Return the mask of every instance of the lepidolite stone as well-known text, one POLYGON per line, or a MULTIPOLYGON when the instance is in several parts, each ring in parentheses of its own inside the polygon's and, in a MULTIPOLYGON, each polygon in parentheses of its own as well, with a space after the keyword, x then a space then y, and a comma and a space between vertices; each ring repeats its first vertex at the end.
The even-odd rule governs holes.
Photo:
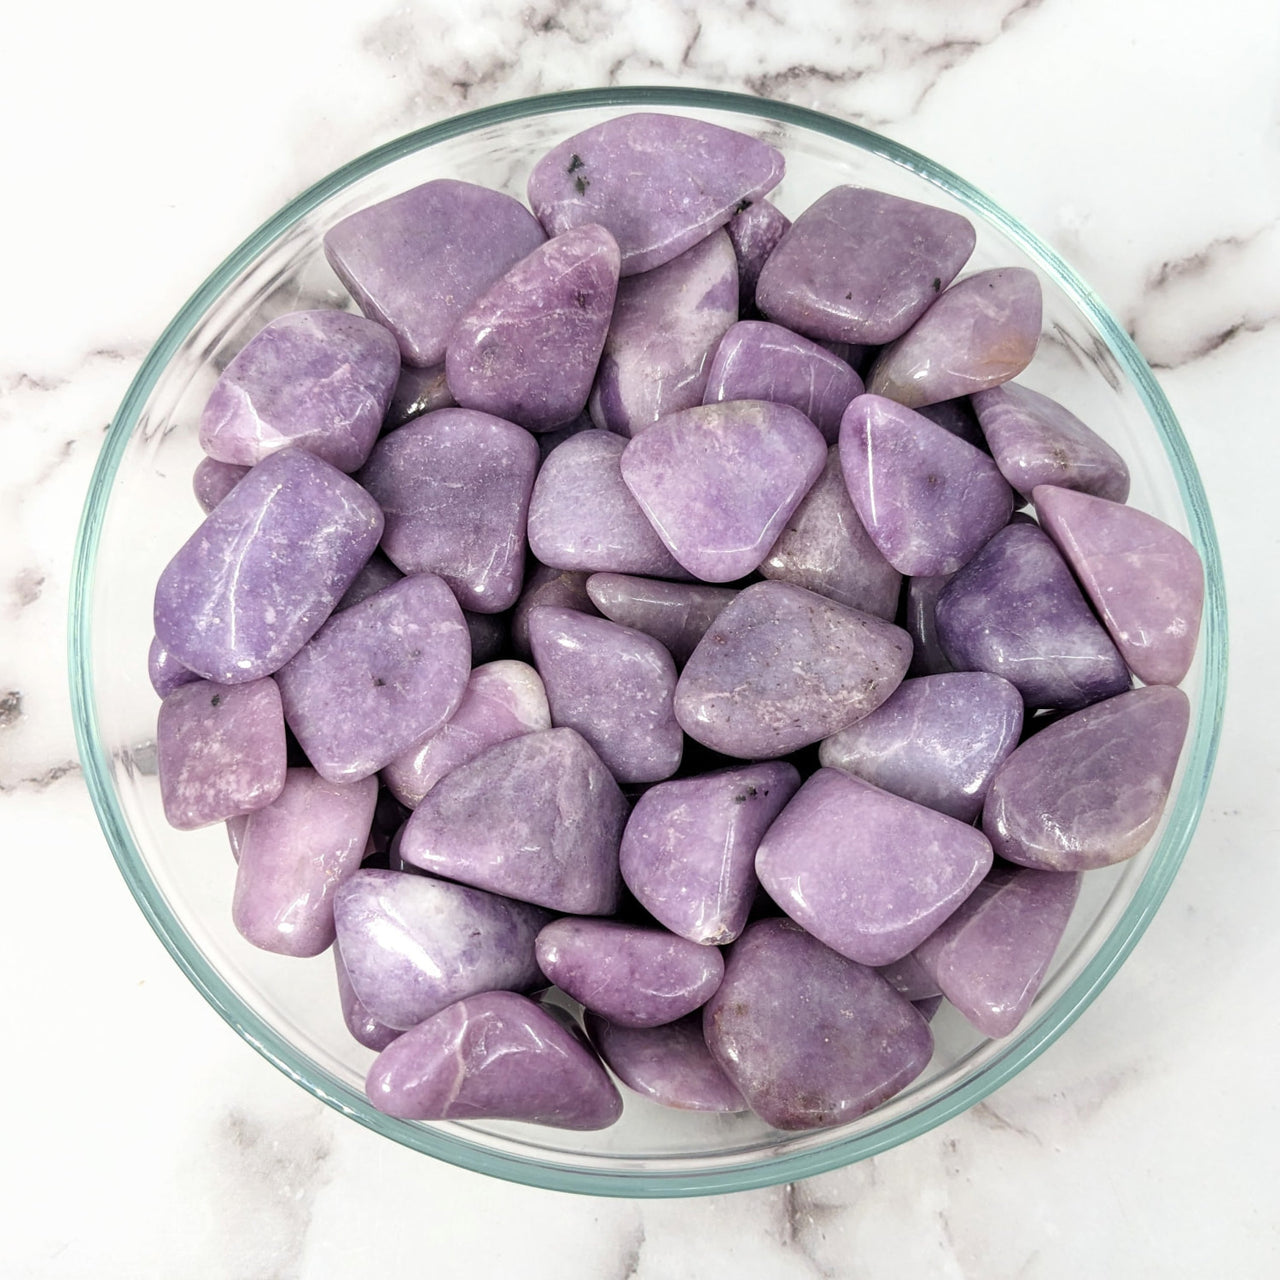
POLYGON ((1022 866, 1051 871, 1085 870, 1120 862, 1135 855, 1151 838, 1164 810, 1188 726, 1190 709, 1186 695, 1171 686, 1154 686, 1132 690, 1068 715, 1044 728, 1009 755, 994 778, 984 806, 983 827, 998 855, 1022 866))
POLYGON ((1180 532, 1145 512, 1099 497, 1042 484, 1034 490, 1035 509, 1045 529, 1063 553, 1133 673, 1146 684, 1178 684, 1188 672, 1195 653, 1203 605, 1204 577, 1202 562, 1193 545, 1180 532))
POLYGON ((657 639, 669 650, 677 665, 683 665, 714 620, 737 594, 736 589, 699 584, 676 583, 612 573, 596 573, 587 578, 586 590, 591 602, 608 618, 621 625, 641 631, 657 639))
POLYGON ((626 816, 626 801, 603 762, 579 734, 569 728, 556 728, 499 743, 441 779, 409 818, 398 849, 404 860, 437 874, 561 912, 580 914, 610 914, 617 908, 621 882, 618 866, 618 849, 626 816))
POLYGON ((347 473, 362 465, 377 437, 399 376, 400 360, 396 339, 385 327, 363 317, 334 310, 291 312, 270 322, 247 343, 222 372, 202 412, 199 428, 200 445, 213 459, 250 467, 270 454, 292 445, 305 449, 347 473))
POLYGON ((443 362, 426 368, 419 368, 412 365, 403 365, 384 420, 384 426, 389 430, 400 427, 412 419, 441 408, 456 407, 456 402, 448 386, 443 362))
POLYGON ((472 409, 443 409, 415 420, 380 440, 359 478, 381 507, 386 521, 381 547, 394 564, 405 573, 436 572, 448 583, 465 609, 492 614, 513 606, 520 592, 524 563, 524 544, 530 497, 538 467, 538 449, 533 437, 512 422, 472 409))
POLYGON ((994 771, 1018 744, 1023 722, 1023 701, 1017 689, 1005 679, 985 672, 962 672, 905 680, 877 710, 822 743, 819 755, 822 764, 849 772, 883 789, 968 823, 977 818, 994 771))
POLYGON ((338 887, 358 869, 369 837, 378 793, 377 780, 371 777, 351 784, 331 784, 309 768, 289 768, 282 791, 273 803, 251 814, 240 839, 232 918, 239 933, 258 948, 290 956, 319 955, 334 942, 334 895, 338 887))
POLYGON ((574 609, 593 615, 597 613, 587 591, 586 584, 590 575, 582 571, 561 570, 547 565, 536 564, 526 580, 524 590, 511 617, 511 645, 515 652, 527 661, 531 656, 528 634, 528 618, 533 609, 540 607, 574 609))
POLYGON ((397 1029, 410 1028, 461 998, 494 989, 531 990, 542 982, 535 956, 535 939, 550 916, 539 908, 428 876, 363 868, 352 875, 336 893, 333 911, 339 944, 352 989, 368 1013, 384 1024, 397 1029))
POLYGON ((449 179, 431 181, 349 215, 325 233, 324 250, 329 263, 367 317, 387 327, 397 338, 404 363, 427 368, 444 360, 448 338, 465 312, 488 287, 547 238, 537 220, 516 199, 493 189, 449 179))
POLYGON ((762 268, 783 235, 793 224, 771 201, 761 199, 754 202, 730 219, 726 227, 738 261, 740 304, 743 311, 753 307, 756 285, 762 268))
POLYGON ((925 1019, 875 972, 838 954, 788 920, 770 919, 751 924, 729 954, 724 981, 703 1012, 703 1031, 712 1056, 759 1117, 781 1130, 804 1130, 846 1122, 863 1115, 900 1091, 923 1071, 932 1054, 932 1037, 925 1019))
POLYGON ((460 405, 506 418, 532 431, 550 430, 576 418, 586 406, 609 325, 618 284, 619 250, 612 236, 602 226, 588 225, 571 229, 538 247, 497 282, 471 307, 450 336, 446 356, 447 384, 460 405))
POLYGON ((158 640, 153 637, 148 653, 148 675, 153 688, 162 699, 181 686, 199 680, 201 677, 178 662, 158 640))
POLYGON ((738 400, 761 400, 791 405, 802 412, 820 430, 828 443, 835 443, 845 407, 864 390, 861 379, 849 365, 819 345, 777 325, 761 321, 743 321, 732 326, 721 339, 711 363, 702 402, 707 403, 738 400))
POLYGON ((765 264, 757 283, 756 302, 766 317, 810 337, 862 344, 884 344, 904 334, 951 282, 972 253, 977 235, 967 219, 955 213, 866 188, 844 186, 828 191, 795 220, 765 264))
POLYGON ((978 272, 946 290, 910 330, 880 353, 867 379, 867 390, 913 408, 995 387, 1017 376, 1030 363, 1038 343, 1042 320, 1042 297, 1038 278, 1029 269, 1009 267, 978 272))
POLYGON ((1011 523, 994 536, 970 562, 953 577, 937 598, 934 615, 943 652, 956 670, 985 670, 1004 677, 1018 688, 1029 708, 1075 709, 1122 692, 1130 686, 1130 674, 1118 650, 1094 616, 1056 546, 1040 528, 1030 521, 1011 523))
POLYGON ((908 578, 906 597, 906 629, 913 643, 912 659, 908 674, 915 677, 945 673, 954 669, 942 649, 937 633, 935 611, 937 598, 954 575, 908 578))
POLYGON ((197 465, 193 473, 192 484, 193 492, 202 510, 207 514, 217 506, 248 472, 250 467, 221 462, 206 456, 197 465))
POLYGON ((650 272, 701 241, 739 211, 744 202, 758 199, 779 183, 786 165, 780 152, 756 138, 709 123, 673 115, 633 113, 596 125, 561 142, 535 165, 528 182, 529 203, 550 235, 558 235, 585 224, 598 223, 610 230, 620 246, 623 276, 650 272))
POLYGON ((384 1113, 410 1120, 471 1120, 493 1118, 521 1121, 574 1130, 601 1129, 615 1122, 622 1112, 622 1099, 601 1065, 587 1047, 541 1006, 514 992, 490 991, 457 1002, 399 1037, 380 1054, 365 1080, 368 1097, 384 1113))
POLYGON ((470 642, 460 608, 446 584, 432 574, 414 574, 334 616, 277 675, 287 721, 317 772, 332 782, 352 781, 371 775, 440 727, 460 705, 470 671, 470 642))
POLYGON ((405 575, 380 553, 376 552, 359 572, 335 607, 334 612, 339 612, 359 603, 387 587, 401 580, 405 575))
POLYGON ((620 870, 627 886, 646 911, 677 935, 699 944, 728 944, 742 932, 756 895, 755 854, 763 834, 800 785, 799 773, 792 765, 776 760, 663 783, 647 790, 637 802, 624 831, 620 853, 620 870))
POLYGON ((955 572, 1009 520, 1015 496, 990 457, 914 411, 879 395, 858 396, 846 409, 840 431, 839 456, 851 499, 869 536, 893 568, 911 576, 935 576, 955 572))
POLYGON ((154 607, 155 635, 176 660, 206 678, 229 684, 251 681, 276 671, 315 634, 374 550, 384 528, 382 513, 369 494, 342 472, 303 450, 291 449, 267 457, 215 508, 162 571, 156 589, 154 607))
POLYGON ((960 905, 992 866, 992 847, 980 831, 953 818, 883 791, 839 770, 823 767, 809 778, 766 833, 756 857, 756 874, 769 895, 792 919, 841 954, 868 965, 887 965, 911 951, 960 905))
POLYGON ((537 608, 529 613, 529 637, 534 661, 544 683, 553 723, 576 730, 594 749, 619 783, 653 782, 668 777, 679 767, 684 737, 672 711, 677 672, 671 655, 660 642, 637 630, 572 610, 537 608))
POLYGON ((879 968, 877 972, 902 996, 913 1003, 930 999, 941 994, 938 984, 922 966, 913 952, 890 964, 879 968))
POLYGON ((771 759, 836 733, 879 706, 901 682, 910 658, 910 638, 896 626, 786 582, 760 582, 744 589, 710 627, 684 668, 676 688, 675 715, 687 734, 715 750, 744 759, 771 759))
POLYGON ((916 411, 951 434, 986 453, 990 452, 969 395, 917 407, 916 411))
POLYGON ((941 991, 980 1032, 994 1038, 1010 1034, 1022 1020, 1036 994, 1067 925, 1080 888, 1081 875, 1000 866, 991 872, 954 914, 917 948, 913 955, 921 968, 933 977, 941 991))
POLYGON ((793 512, 821 472, 827 456, 822 436, 803 414, 790 406, 759 401, 737 401, 707 405, 669 415, 629 443, 621 461, 622 478, 668 549, 683 567, 705 582, 730 582, 754 570, 769 552, 793 512))
POLYGON ((156 748, 159 787, 166 817, 171 826, 187 831, 262 808, 278 797, 284 785, 286 772, 286 742, 280 695, 275 681, 265 678, 244 684, 228 686, 202 680, 185 683, 165 696, 158 714, 156 748))
POLYGON ((589 1009, 619 1025, 629 1027, 653 1027, 676 1021, 704 1005, 719 985, 724 973, 724 961, 718 948, 701 946, 663 930, 604 920, 566 918, 547 924, 537 936, 537 960, 547 979, 589 1009))
POLYGON ((720 229, 661 267, 621 282, 589 407, 597 426, 628 436, 637 435, 666 414, 702 403, 710 361, 718 342, 738 317, 737 265, 729 235, 720 229))
POLYGON ((340 946, 335 942, 332 949, 340 1006, 344 1020, 352 1037, 366 1047, 379 1052, 400 1035, 400 1030, 386 1026, 370 1013, 353 991, 341 954, 340 946))

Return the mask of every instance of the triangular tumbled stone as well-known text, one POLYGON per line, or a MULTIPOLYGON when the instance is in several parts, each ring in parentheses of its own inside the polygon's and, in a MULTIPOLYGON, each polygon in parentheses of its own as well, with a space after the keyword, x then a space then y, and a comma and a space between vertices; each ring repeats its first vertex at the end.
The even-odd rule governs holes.
POLYGON ((657 639, 669 650, 677 665, 682 666, 714 620, 737 594, 736 589, 695 583, 676 583, 612 573, 596 573, 586 580, 586 590, 591 602, 607 617, 623 626, 635 628, 657 639))

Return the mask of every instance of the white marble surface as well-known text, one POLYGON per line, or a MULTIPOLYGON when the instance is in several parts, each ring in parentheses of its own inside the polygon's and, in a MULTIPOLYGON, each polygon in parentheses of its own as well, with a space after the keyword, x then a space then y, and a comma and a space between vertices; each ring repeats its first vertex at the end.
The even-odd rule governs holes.
POLYGON ((67 1, 10 13, 0 45, 0 159, 5 287, 0 332, 0 829, 5 867, 0 966, 11 1026, 4 1055, 0 1275, 37 1278, 540 1277, 882 1277, 1273 1276, 1280 1273, 1280 1003, 1278 736, 1274 487, 1280 473, 1274 374, 1280 360, 1280 31, 1274 0, 848 0, 631 3, 627 0, 416 0, 225 0, 193 7, 161 0, 67 1), (371 144, 465 108, 534 92, 604 83, 691 83, 768 94, 869 124, 957 169, 1049 238, 1128 324, 1157 370, 1202 467, 1229 568, 1234 673, 1221 758, 1195 844, 1162 912, 1119 976, 1066 1037, 986 1104, 898 1150, 797 1186, 689 1202, 613 1202, 545 1193, 482 1179, 394 1147, 312 1101, 227 1030, 161 950, 116 874, 78 774, 60 652, 74 523, 104 426, 152 339, 222 253, 300 187, 371 144))

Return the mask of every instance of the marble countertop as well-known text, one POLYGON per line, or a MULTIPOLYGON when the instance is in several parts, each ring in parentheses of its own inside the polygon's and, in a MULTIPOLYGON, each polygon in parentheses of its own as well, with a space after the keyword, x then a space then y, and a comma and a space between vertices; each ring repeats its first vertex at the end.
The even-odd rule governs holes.
POLYGON ((1271 577, 1278 539, 1268 488, 1280 475, 1273 372, 1280 364, 1280 27, 1274 0, 967 0, 632 2, 625 0, 412 0, 222 0, 215 6, 74 2, 22 8, 0 44, 5 302, 0 327, 0 827, 8 870, 0 964, 11 1029, 3 1065, 5 1194, 0 1197, 0 1276, 279 1280, 378 1275, 662 1278, 1228 1276, 1280 1275, 1280 1094, 1277 1090, 1280 861, 1280 704, 1263 671, 1280 624, 1271 577), (1195 843, 1163 909, 1123 970, 1065 1038, 984 1104, 902 1148, 796 1186, 683 1202, 608 1201, 535 1191, 452 1169, 381 1140, 312 1100, 237 1039, 178 972, 139 914, 111 860, 78 772, 61 651, 73 529, 104 428, 151 341, 224 251, 301 187, 373 144, 460 110, 525 94, 601 84, 675 83, 737 89, 821 109, 885 132, 963 174, 1044 235, 1102 294, 1155 367, 1202 468, 1229 570, 1234 675, 1220 760, 1195 843))

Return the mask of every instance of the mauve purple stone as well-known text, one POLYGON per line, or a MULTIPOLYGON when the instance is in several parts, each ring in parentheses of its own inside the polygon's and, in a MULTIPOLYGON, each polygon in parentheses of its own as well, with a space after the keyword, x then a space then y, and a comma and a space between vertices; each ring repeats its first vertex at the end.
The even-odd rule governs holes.
POLYGON ((443 362, 427 368, 417 368, 411 365, 402 365, 397 383, 384 419, 384 427, 388 430, 398 428, 414 418, 441 408, 457 407, 448 386, 443 362))
POLYGON ((511 616, 511 642, 513 650, 523 659, 528 660, 532 657, 528 635, 528 617, 534 608, 543 607, 574 609, 595 616, 596 611, 587 591, 588 573, 581 571, 562 570, 542 564, 536 564, 526 580, 524 590, 511 616))
POLYGON ((591 602, 607 617, 618 624, 641 631, 661 642, 670 652, 677 666, 682 666, 714 620, 737 594, 736 589, 699 584, 676 583, 612 573, 596 573, 587 578, 586 590, 591 602))
POLYGON ((948 432, 985 453, 990 453, 970 397, 963 396, 927 405, 919 406, 915 411, 948 432))
POLYGON ((153 637, 148 653, 148 675, 153 688, 162 699, 181 686, 202 679, 199 675, 177 662, 157 638, 153 637))
POLYGON ((933 998, 941 992, 936 982, 917 960, 915 951, 876 971, 902 996, 913 1003, 933 998))
POLYGON ((908 672, 911 678, 946 673, 953 669, 942 649, 937 633, 935 610, 937 597, 955 575, 944 575, 909 578, 907 582, 905 627, 913 643, 912 660, 908 672))
POLYGON ((405 575, 380 553, 376 551, 365 564, 334 608, 335 613, 345 610, 401 580, 405 575))
POLYGON ((206 456, 197 465, 193 473, 192 484, 193 492, 202 510, 208 514, 222 501, 248 472, 250 468, 222 462, 206 456))
POLYGON ((760 199, 749 205, 729 221, 726 227, 737 258, 739 277, 740 309, 745 312, 754 306, 755 289, 761 270, 783 235, 792 225, 790 219, 768 200, 760 199))
POLYGON ((342 957, 340 947, 336 942, 331 949, 334 960, 340 1006, 344 1020, 352 1037, 365 1047, 379 1052, 400 1035, 402 1031, 387 1026, 374 1017, 359 1000, 352 987, 342 957))

